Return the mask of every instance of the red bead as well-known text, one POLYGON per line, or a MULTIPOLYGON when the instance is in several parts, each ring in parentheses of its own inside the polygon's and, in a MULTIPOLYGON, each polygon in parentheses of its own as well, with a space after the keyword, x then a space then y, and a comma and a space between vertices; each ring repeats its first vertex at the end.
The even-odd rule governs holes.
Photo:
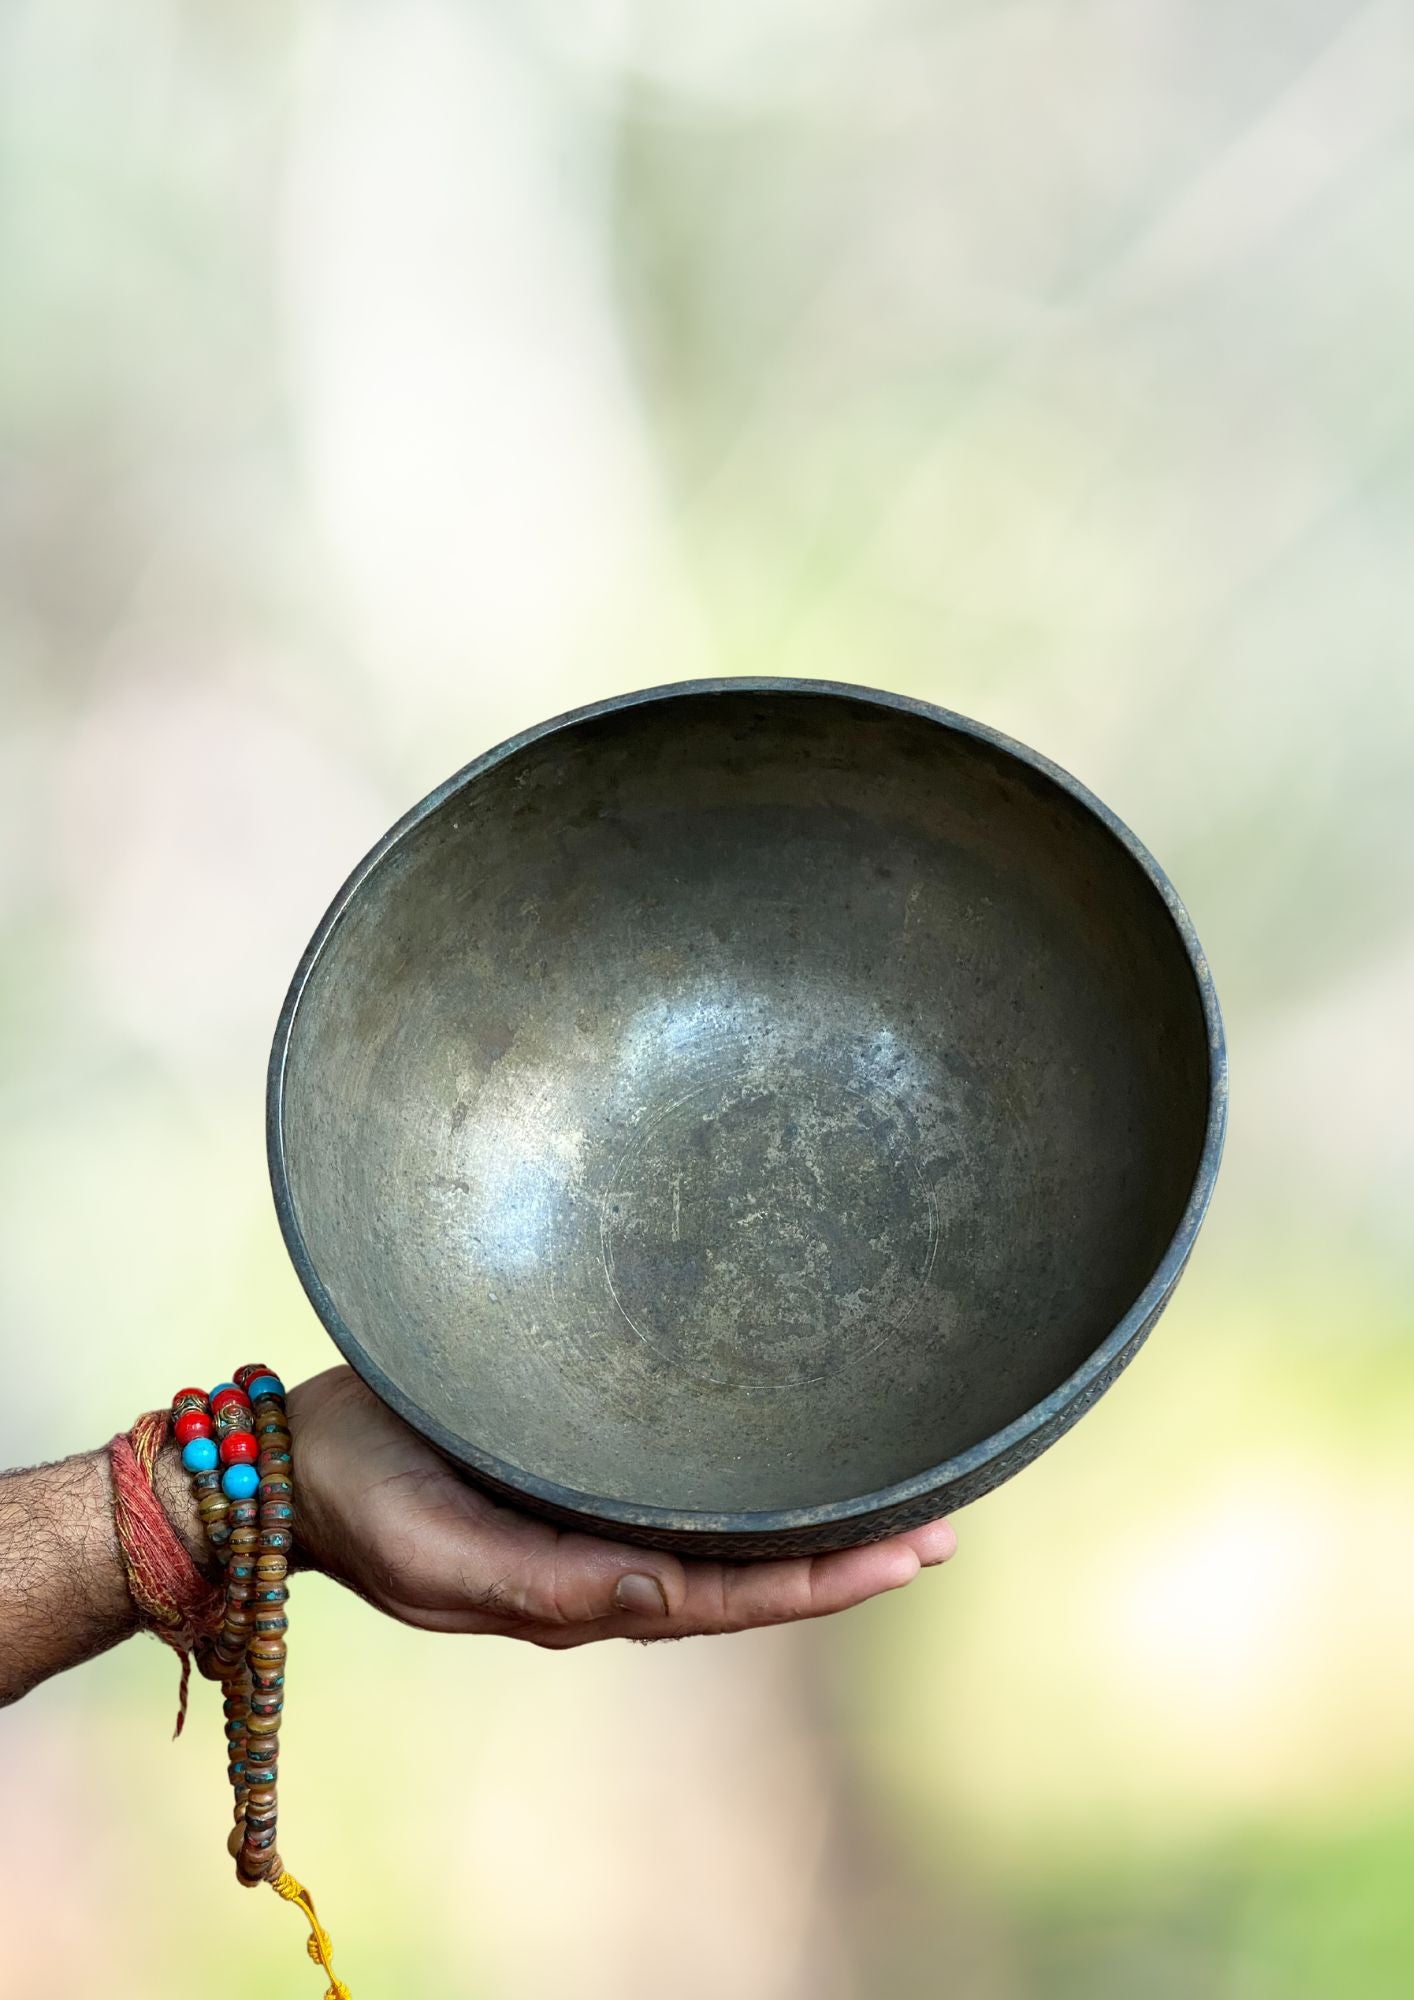
POLYGON ((234 1404, 247 1410, 251 1409, 250 1401, 242 1389, 232 1387, 218 1392, 211 1400, 210 1406, 213 1414, 217 1414, 228 1405, 234 1404))
POLYGON ((174 1404, 189 1398, 196 1399, 203 1407, 207 1402, 207 1392, 201 1389, 189 1387, 178 1390, 172 1399, 174 1404))
POLYGON ((222 1464, 251 1463, 256 1461, 258 1446, 252 1433, 240 1431, 230 1431, 221 1438, 218 1449, 222 1464))
POLYGON ((261 1375, 273 1373, 266 1365, 262 1364, 248 1364, 235 1370, 233 1380, 243 1391, 247 1391, 252 1380, 261 1375))
POLYGON ((188 1411, 177 1418, 174 1428, 177 1441, 184 1445, 195 1438, 208 1437, 212 1434, 213 1427, 210 1417, 201 1411, 188 1411))

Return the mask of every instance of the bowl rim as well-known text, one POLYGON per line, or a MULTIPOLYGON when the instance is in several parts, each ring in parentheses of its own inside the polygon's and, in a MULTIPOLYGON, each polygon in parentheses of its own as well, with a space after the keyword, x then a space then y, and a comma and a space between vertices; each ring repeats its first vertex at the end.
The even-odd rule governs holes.
POLYGON ((458 769, 399 818, 350 873, 321 918, 291 980, 275 1029, 267 1075, 266 1128, 268 1165, 277 1216, 288 1254, 313 1308, 345 1359, 384 1402, 447 1457, 533 1505, 582 1518, 602 1533, 616 1525, 690 1542, 693 1535, 773 1538, 889 1514, 965 1481, 975 1488, 979 1476, 1041 1434, 1038 1453, 1058 1418, 1104 1378, 1161 1312, 1184 1268, 1211 1198, 1223 1150, 1228 1102, 1227 1054, 1222 1017, 1208 961, 1186 909, 1163 869, 1125 823, 1072 774, 1039 753, 987 725, 924 700, 858 684, 792 677, 746 676, 693 679, 634 690, 569 710, 510 736, 458 769), (880 1489, 809 1507, 719 1512, 633 1503, 564 1486, 487 1452, 446 1428, 389 1379, 347 1325, 315 1268, 295 1211, 284 1142, 283 1119, 286 1068, 298 1010, 314 968, 362 885, 395 847, 464 785, 541 739, 620 711, 718 694, 828 697, 920 717, 1000 751, 1050 780, 1090 813, 1143 871, 1175 925, 1197 987, 1207 1033, 1208 1095, 1204 1137, 1184 1212, 1158 1264, 1124 1315, 1086 1358, 1056 1389, 1012 1422, 964 1451, 880 1489))

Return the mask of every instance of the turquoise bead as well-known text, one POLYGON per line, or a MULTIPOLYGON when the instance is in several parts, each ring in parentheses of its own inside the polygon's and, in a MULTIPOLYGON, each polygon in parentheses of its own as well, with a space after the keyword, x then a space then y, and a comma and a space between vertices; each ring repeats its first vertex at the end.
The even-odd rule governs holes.
POLYGON ((222 1479, 222 1489, 232 1501, 246 1500, 254 1496, 259 1488, 259 1475, 255 1467, 244 1464, 235 1464, 227 1467, 222 1479))
POLYGON ((212 1438, 191 1439, 183 1448, 181 1454, 183 1466, 191 1473, 209 1472, 218 1465, 218 1449, 212 1438))
POLYGON ((253 1404, 261 1396, 284 1396, 284 1386, 278 1377, 270 1374, 263 1374, 253 1379, 248 1386, 246 1393, 253 1404))

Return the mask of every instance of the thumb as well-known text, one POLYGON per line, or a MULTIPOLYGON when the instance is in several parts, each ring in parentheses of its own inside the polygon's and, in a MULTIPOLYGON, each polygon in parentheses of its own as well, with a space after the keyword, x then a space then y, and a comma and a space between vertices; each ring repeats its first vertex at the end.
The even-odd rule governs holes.
POLYGON ((546 1526, 497 1508, 493 1521, 483 1523, 476 1567, 479 1574, 478 1609, 501 1619, 565 1628, 598 1622, 615 1616, 649 1623, 670 1620, 686 1603, 687 1583, 681 1562, 671 1555, 546 1526))

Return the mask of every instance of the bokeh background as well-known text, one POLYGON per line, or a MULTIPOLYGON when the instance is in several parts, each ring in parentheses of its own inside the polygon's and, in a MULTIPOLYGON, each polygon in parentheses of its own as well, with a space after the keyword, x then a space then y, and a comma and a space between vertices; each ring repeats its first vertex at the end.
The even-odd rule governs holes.
MULTIPOLYGON (((286 979, 329 894, 388 822, 451 770, 512 730, 589 698, 704 672, 820 675, 878 684, 959 708, 1038 746, 1112 802, 1174 875, 1209 950, 1230 1025, 1234 1094, 1228 1160, 1193 1268, 1143 1360, 1068 1441, 962 1520, 955 1565, 834 1624, 718 1642, 561 1655, 405 1633, 317 1578, 298 1586, 286 1763, 288 1858, 315 1887, 354 1993, 594 2000, 1387 2000, 1414 1987, 1414 1326, 1410 1326, 1414 960, 1414 20, 1406 6, 1329 0, 711 0, 358 0, 7 0, 0 8, 0 1148, 0 1460, 22 1463, 95 1445, 171 1389, 258 1349, 296 1377, 332 1358, 282 1253, 264 1179, 262 1065, 286 979)), ((316 1990, 292 1914, 231 1882, 215 1703, 172 1747, 173 1664, 145 1639, 47 1687, 0 1722, 0 1993, 233 1997, 316 1990)))

